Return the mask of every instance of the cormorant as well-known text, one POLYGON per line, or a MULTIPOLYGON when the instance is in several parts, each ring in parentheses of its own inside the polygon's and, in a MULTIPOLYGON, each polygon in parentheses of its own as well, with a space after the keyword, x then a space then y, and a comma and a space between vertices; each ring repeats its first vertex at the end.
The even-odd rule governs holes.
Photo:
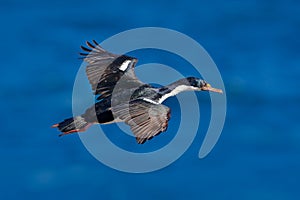
POLYGON ((142 82, 135 76, 134 68, 138 59, 124 55, 119 55, 113 54, 105 50, 93 39, 93 44, 89 42, 85 42, 89 48, 82 46, 80 47, 86 53, 80 53, 84 60, 88 64, 86 68, 86 73, 95 95, 96 95, 97 101, 94 105, 86 110, 84 114, 70 118, 52 126, 57 128, 62 132, 60 136, 76 132, 82 132, 86 130, 93 124, 104 124, 118 122, 124 122, 129 125, 136 138, 138 144, 142 144, 162 132, 166 131, 170 117, 170 108, 162 104, 164 100, 181 92, 186 91, 209 91, 222 93, 222 90, 214 88, 204 80, 194 77, 190 77, 182 79, 163 87, 154 87, 148 84, 142 82))

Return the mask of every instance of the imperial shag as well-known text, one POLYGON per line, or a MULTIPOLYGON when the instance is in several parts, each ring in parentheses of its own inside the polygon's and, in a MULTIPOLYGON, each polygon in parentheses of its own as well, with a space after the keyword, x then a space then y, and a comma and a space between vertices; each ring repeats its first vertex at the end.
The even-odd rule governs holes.
POLYGON ((86 41, 87 47, 81 46, 81 49, 86 53, 79 53, 87 63, 86 72, 87 76, 93 91, 97 98, 97 102, 91 107, 86 110, 84 114, 67 119, 52 126, 57 128, 62 132, 59 136, 77 132, 85 132, 92 124, 104 124, 118 122, 124 122, 129 125, 136 138, 138 144, 142 144, 162 132, 166 131, 170 117, 170 108, 161 104, 164 100, 183 91, 209 91, 223 93, 221 89, 212 88, 210 84, 199 78, 191 77, 181 79, 169 85, 161 87, 154 87, 148 84, 142 82, 135 76, 134 68, 138 59, 124 55, 119 55, 113 54, 103 49, 97 42, 93 40, 93 44, 86 41))

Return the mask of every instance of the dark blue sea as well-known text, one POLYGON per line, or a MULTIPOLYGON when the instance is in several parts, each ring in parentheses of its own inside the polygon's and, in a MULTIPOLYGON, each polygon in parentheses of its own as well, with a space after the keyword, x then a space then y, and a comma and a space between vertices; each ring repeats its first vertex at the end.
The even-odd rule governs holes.
MULTIPOLYGON (((98 0, 74 1, 0 0, 1 75, 0 84, 1 105, 0 176, 0 199, 110 199, 114 200, 131 199, 198 199, 221 200, 225 199, 250 200, 292 200, 300 198, 300 105, 299 79, 300 71, 300 1, 293 0, 255 1, 144 1, 98 0), (82 60, 78 59, 79 47, 87 40, 95 39, 100 42, 122 31, 141 27, 161 27, 175 30, 185 34, 194 39, 206 49, 218 67, 224 82, 227 98, 227 112, 225 125, 220 138, 214 149, 203 159, 198 159, 198 152, 208 125, 210 102, 208 94, 197 94, 198 99, 203 102, 201 106, 203 125, 189 149, 175 162, 163 169, 148 173, 127 173, 118 171, 103 164, 94 158, 86 149, 77 134, 59 138, 57 130, 51 129, 51 125, 72 116, 72 93, 74 81, 82 60)), ((139 57, 140 63, 155 62, 167 64, 176 68, 180 62, 176 56, 157 51, 141 51, 130 54, 139 57)), ((161 141, 166 141, 162 134, 144 145, 149 149, 162 147, 161 141)), ((129 150, 136 140, 121 137, 116 143, 129 150)), ((165 103, 171 107, 177 103, 176 98, 172 98, 165 103)), ((179 118, 175 117, 169 123, 175 128, 179 118)), ((111 131, 112 139, 117 140, 119 132, 111 131)), ((174 108, 171 112, 177 117, 181 113, 174 108)), ((105 130, 110 130, 110 125, 105 125, 105 130)))

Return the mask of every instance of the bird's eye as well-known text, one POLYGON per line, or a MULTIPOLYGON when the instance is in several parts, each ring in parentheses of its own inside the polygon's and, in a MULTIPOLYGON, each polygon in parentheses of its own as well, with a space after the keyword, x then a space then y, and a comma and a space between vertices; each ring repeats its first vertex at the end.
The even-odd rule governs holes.
POLYGON ((203 87, 207 85, 207 82, 203 80, 201 82, 201 87, 203 87))

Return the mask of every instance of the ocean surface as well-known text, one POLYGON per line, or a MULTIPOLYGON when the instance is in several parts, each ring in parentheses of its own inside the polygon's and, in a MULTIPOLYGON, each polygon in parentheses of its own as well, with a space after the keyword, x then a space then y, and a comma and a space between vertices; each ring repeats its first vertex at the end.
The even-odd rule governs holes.
MULTIPOLYGON (((122 1, 118 0, 104 1, 94 0, 74 1, 0 0, 1 75, 0 84, 1 131, 0 150, 0 199, 110 199, 114 200, 131 199, 198 199, 221 200, 225 199, 250 200, 292 200, 300 198, 300 105, 299 79, 300 71, 300 1, 293 0, 229 1, 122 1), (224 81, 227 98, 227 112, 225 125, 219 141, 210 154, 203 159, 198 159, 198 152, 208 125, 210 102, 208 94, 196 94, 201 103, 201 118, 203 125, 189 149, 174 163, 163 169, 148 173, 136 174, 121 172, 110 168, 96 160, 86 149, 77 135, 72 135, 61 138, 57 137, 58 131, 50 128, 52 124, 72 116, 72 91, 75 78, 82 61, 78 59, 79 46, 87 40, 95 39, 100 42, 120 32, 138 27, 160 27, 172 29, 186 34, 203 46, 216 63, 224 81)), ((141 64, 155 62, 178 67, 180 62, 175 56, 162 52, 148 50, 130 54, 139 58, 141 64)), ((135 143, 133 138, 118 137, 119 131, 111 131, 111 139, 124 149, 132 150, 135 143)), ((172 108, 171 130, 175 130, 180 119, 177 98, 167 100, 166 105, 172 108)), ((148 150, 161 148, 164 143, 170 141, 174 136, 161 134, 146 145, 148 150)), ((118 130, 112 125, 104 125, 104 130, 118 130)))

